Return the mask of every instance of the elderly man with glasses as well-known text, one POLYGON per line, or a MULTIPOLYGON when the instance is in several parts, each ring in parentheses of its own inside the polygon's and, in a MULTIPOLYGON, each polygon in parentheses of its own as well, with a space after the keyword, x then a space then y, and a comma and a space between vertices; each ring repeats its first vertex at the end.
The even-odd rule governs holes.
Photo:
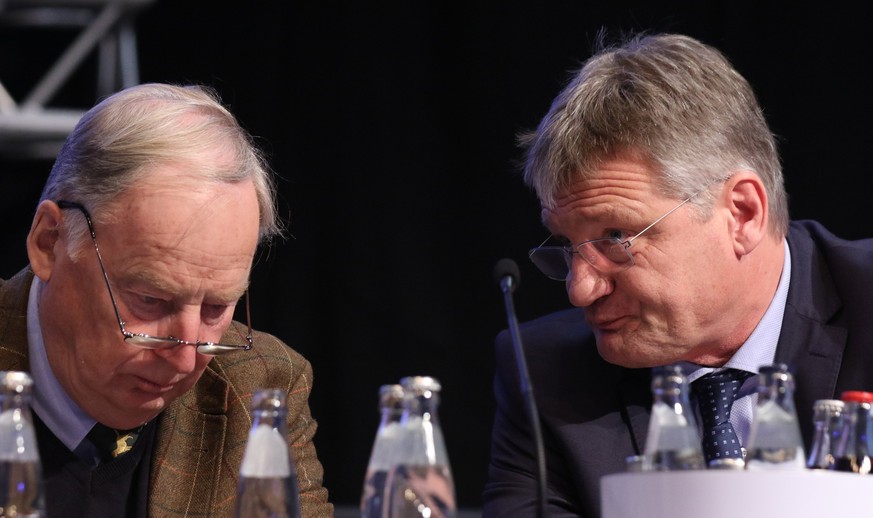
MULTIPOLYGON (((796 406, 807 450, 813 437, 813 401, 838 398, 844 390, 873 390, 873 317, 873 241, 844 241, 813 221, 790 221, 776 143, 750 86, 719 51, 689 37, 665 34, 633 37, 619 46, 602 45, 557 97, 537 129, 522 139, 526 151, 525 180, 537 192, 549 238, 530 252, 530 259, 546 276, 563 282, 574 309, 545 316, 521 327, 544 441, 547 510, 551 516, 600 517, 600 477, 626 470, 626 459, 643 453, 652 403, 650 386, 654 367, 679 364, 690 381, 737 374, 738 395, 729 412, 730 431, 743 446, 749 435, 760 366, 784 363, 794 372, 796 406)), ((532 429, 528 421, 508 332, 497 339, 496 412, 488 480, 485 490, 485 516, 531 516, 544 507, 538 491, 542 484, 532 429)), ((742 466, 742 447, 710 453, 710 465, 720 465, 729 454, 733 466, 742 466)))
POLYGON ((251 422, 249 406, 253 390, 277 387, 287 392, 289 443, 296 461, 303 516, 332 516, 313 441, 316 426, 307 404, 313 378, 310 363, 275 337, 252 330, 247 295, 250 272, 257 247, 282 231, 275 213, 275 191, 271 176, 249 136, 208 89, 148 83, 112 95, 84 115, 60 151, 37 208, 27 240, 29 267, 8 281, 0 281, 0 370, 29 370, 34 380, 34 417, 43 465, 48 516, 231 516, 233 511, 239 470, 251 422), (112 456, 102 453, 97 436, 118 430, 132 437, 112 456), (245 298, 245 323, 232 319, 239 299, 245 298))

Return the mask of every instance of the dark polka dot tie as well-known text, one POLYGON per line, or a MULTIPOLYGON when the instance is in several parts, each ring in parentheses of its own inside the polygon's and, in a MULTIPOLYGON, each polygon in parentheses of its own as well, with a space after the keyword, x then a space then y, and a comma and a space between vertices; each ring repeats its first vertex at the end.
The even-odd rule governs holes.
POLYGON ((732 369, 728 369, 721 372, 708 374, 692 383, 692 390, 697 400, 702 420, 702 446, 707 463, 720 459, 742 459, 741 445, 734 429, 729 420, 732 405, 742 384, 753 373, 732 369))

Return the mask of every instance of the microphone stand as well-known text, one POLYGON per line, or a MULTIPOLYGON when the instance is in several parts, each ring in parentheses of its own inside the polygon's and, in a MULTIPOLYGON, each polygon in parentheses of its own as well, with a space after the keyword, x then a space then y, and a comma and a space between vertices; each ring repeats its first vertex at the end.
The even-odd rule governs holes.
POLYGON ((508 271, 500 277, 499 284, 503 294, 508 321, 508 325, 519 373, 521 391, 532 430, 536 450, 537 470, 537 492, 538 508, 537 517, 542 518, 548 517, 546 502, 547 488, 545 454, 540 421, 525 357, 520 332, 513 301, 512 293, 515 287, 514 279, 518 277, 518 268, 514 261, 505 259, 498 262, 498 268, 505 266, 508 271))

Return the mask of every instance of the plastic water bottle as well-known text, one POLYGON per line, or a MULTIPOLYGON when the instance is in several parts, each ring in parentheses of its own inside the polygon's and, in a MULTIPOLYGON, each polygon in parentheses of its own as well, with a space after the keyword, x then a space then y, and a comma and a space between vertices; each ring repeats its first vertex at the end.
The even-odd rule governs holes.
POLYGON ((701 439, 690 403, 688 383, 680 367, 676 365, 653 368, 652 388, 653 402, 642 466, 643 471, 660 471, 705 469, 706 465, 701 446, 701 439))
POLYGON ((794 391, 794 379, 786 364, 777 364, 761 367, 759 371, 759 384, 757 390, 758 399, 750 429, 747 448, 746 470, 791 470, 806 469, 806 459, 793 397, 794 391))
POLYGON ((397 384, 381 385, 379 392, 379 407, 381 416, 366 472, 364 486, 361 501, 361 518, 382 518, 388 516, 387 493, 386 482, 390 471, 399 464, 398 454, 400 450, 399 442, 401 438, 401 418, 403 410, 404 391, 401 385, 397 384))
POLYGON ((27 373, 18 371, 0 371, 0 518, 39 518, 45 516, 41 465, 30 408, 33 380, 27 373))
POLYGON ((295 465, 288 446, 286 392, 276 389, 257 390, 252 398, 252 412, 253 422, 248 438, 240 471, 235 514, 235 518, 300 518, 300 506, 295 465))
POLYGON ((389 471, 386 483, 389 489, 389 518, 454 518, 457 512, 453 479, 441 427, 437 415, 441 385, 433 377, 417 376, 403 378, 400 383, 404 391, 403 412, 401 418, 401 430, 397 453, 399 457, 398 463, 389 471))

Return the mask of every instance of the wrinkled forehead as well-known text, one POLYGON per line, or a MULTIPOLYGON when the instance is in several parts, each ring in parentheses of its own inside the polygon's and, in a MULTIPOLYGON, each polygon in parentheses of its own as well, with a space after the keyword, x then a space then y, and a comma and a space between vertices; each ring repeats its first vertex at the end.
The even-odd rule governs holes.
POLYGON ((114 273, 145 278, 161 280, 181 290, 233 291, 240 292, 247 282, 258 241, 259 231, 258 205, 253 185, 250 181, 233 184, 217 183, 195 186, 183 191, 170 185, 129 190, 116 201, 112 220, 97 229, 98 240, 114 273))
POLYGON ((562 177, 554 186, 548 199, 541 199, 542 207, 552 209, 582 199, 595 198, 612 195, 632 196, 637 192, 642 195, 666 194, 664 175, 659 167, 650 160, 641 157, 637 154, 626 153, 599 160, 593 168, 576 170, 562 177))
POLYGON ((573 163, 547 173, 541 172, 542 177, 534 183, 542 209, 555 209, 568 194, 590 186, 594 188, 602 187, 602 183, 611 181, 617 166, 621 169, 627 169, 635 174, 644 176, 646 190, 654 189, 663 194, 669 194, 668 179, 664 171, 665 167, 644 150, 627 147, 617 147, 607 150, 599 150, 586 156, 584 160, 573 163))

